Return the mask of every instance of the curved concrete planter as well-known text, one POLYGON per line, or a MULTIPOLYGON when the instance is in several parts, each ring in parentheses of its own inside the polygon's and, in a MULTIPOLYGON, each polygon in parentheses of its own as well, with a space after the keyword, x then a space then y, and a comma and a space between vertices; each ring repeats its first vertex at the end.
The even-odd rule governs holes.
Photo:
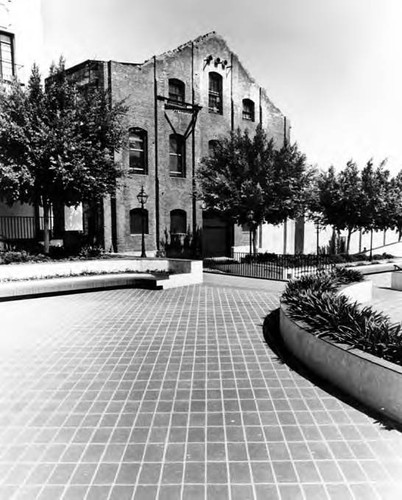
POLYGON ((44 263, 0 265, 0 300, 5 300, 40 295, 47 295, 104 289, 123 288, 131 287, 136 288, 166 289, 202 283, 203 279, 202 261, 193 261, 181 259, 145 259, 128 258, 119 259, 84 261, 69 261, 57 263, 44 263), (167 279, 159 279, 151 274, 143 274, 144 272, 164 271, 171 272, 167 279), (70 277, 69 274, 77 274, 85 272, 94 272, 113 273, 90 276, 78 276, 70 277), (24 281, 6 281, 11 279, 16 279, 24 281))
MULTIPOLYGON (((397 422, 402 425, 402 367, 357 349, 352 349, 348 346, 319 338, 305 329, 303 324, 294 321, 287 316, 287 307, 281 303, 280 320, 280 332, 287 349, 300 361, 315 373, 371 409, 397 422)), ((346 288, 341 292, 349 295, 358 284, 346 288)))

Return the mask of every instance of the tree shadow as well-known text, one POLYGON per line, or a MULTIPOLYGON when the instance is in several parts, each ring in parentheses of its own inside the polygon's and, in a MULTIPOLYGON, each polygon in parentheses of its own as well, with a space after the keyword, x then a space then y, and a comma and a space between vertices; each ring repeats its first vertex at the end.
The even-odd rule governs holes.
POLYGON ((364 405, 325 379, 315 374, 304 364, 299 361, 286 347, 280 332, 279 324, 280 318, 280 307, 269 313, 265 318, 262 327, 264 339, 269 347, 276 356, 276 361, 282 364, 286 364, 289 368, 308 380, 313 384, 324 391, 373 419, 375 423, 379 425, 385 430, 396 430, 402 433, 402 424, 394 421, 386 417, 382 414, 364 405))

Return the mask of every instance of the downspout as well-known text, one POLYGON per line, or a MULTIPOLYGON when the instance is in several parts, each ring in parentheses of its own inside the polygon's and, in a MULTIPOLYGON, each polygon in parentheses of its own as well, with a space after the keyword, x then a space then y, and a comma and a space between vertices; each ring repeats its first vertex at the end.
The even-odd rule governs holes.
POLYGON ((231 76, 230 85, 231 105, 231 131, 235 130, 234 129, 234 109, 233 90, 233 75, 234 69, 233 65, 234 59, 233 53, 231 53, 231 76))
POLYGON ((287 254, 287 229, 288 231, 287 223, 287 219, 285 219, 283 227, 284 231, 283 232, 283 254, 287 254))
MULTIPOLYGON (((114 192, 111 196, 111 232, 112 248, 114 252, 118 252, 117 243, 117 215, 116 192, 116 188, 114 192)), ((110 60, 108 63, 108 82, 109 94, 110 106, 112 106, 112 69, 111 65, 112 61, 110 60)))
POLYGON ((284 117, 284 128, 283 143, 283 147, 286 147, 287 145, 287 119, 285 115, 284 117))
POLYGON ((155 147, 155 228, 156 248, 159 252, 160 240, 160 230, 159 226, 160 222, 159 205, 159 187, 158 164, 158 120, 157 97, 157 75, 156 60, 156 56, 153 57, 154 61, 154 131, 155 141, 154 139, 155 147))
MULTIPOLYGON (((196 122, 195 122, 192 129, 192 225, 193 239, 196 233, 197 227, 197 223, 196 216, 197 218, 196 207, 196 191, 195 168, 195 134, 196 122)), ((194 80, 194 42, 192 42, 191 47, 191 52, 192 56, 191 61, 191 76, 192 96, 192 100, 193 114, 194 112, 195 97, 194 80)))

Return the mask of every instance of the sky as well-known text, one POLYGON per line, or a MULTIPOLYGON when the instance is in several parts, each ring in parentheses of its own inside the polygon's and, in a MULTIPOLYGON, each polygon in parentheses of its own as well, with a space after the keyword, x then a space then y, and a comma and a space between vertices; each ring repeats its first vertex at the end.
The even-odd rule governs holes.
POLYGON ((394 174, 402 169, 402 34, 402 0, 116 0, 12 0, 24 26, 17 38, 17 58, 24 63, 22 73, 36 60, 45 76, 51 62, 63 55, 69 66, 90 58, 134 62, 140 62, 213 30, 221 35, 259 84, 263 86, 274 103, 292 122, 291 136, 310 162, 325 170, 332 165, 338 169, 343 168, 348 160, 354 159, 361 168, 372 158, 376 164, 387 158, 387 166, 394 174))

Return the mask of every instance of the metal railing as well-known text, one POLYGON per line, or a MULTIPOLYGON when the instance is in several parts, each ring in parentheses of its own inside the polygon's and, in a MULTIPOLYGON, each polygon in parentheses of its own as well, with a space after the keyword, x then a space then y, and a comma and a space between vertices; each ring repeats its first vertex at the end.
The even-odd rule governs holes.
MULTIPOLYGON (((8 241, 25 240, 31 240, 37 238, 37 229, 42 230, 44 226, 43 221, 43 217, 39 217, 38 224, 34 216, 0 216, 0 237, 4 240, 8 241)), ((49 218, 49 226, 51 230, 53 227, 53 218, 49 218)))
POLYGON ((251 255, 247 253, 234 252, 231 258, 213 258, 205 260, 205 267, 227 273, 239 276, 269 279, 284 281, 302 276, 303 275, 316 273, 319 271, 332 269, 335 265, 328 255, 288 255, 266 254, 259 254, 251 255))

